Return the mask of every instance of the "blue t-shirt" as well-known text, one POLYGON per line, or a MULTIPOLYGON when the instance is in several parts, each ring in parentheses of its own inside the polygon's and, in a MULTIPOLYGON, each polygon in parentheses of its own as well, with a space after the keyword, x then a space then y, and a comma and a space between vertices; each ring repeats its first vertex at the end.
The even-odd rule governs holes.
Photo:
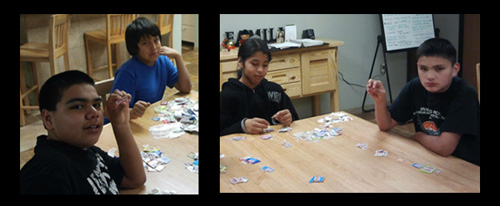
POLYGON ((176 68, 167 56, 160 55, 152 67, 142 63, 136 55, 126 62, 116 71, 114 83, 112 90, 109 92, 112 92, 116 89, 123 90, 131 94, 132 98, 128 107, 132 108, 136 102, 140 100, 152 103, 156 102, 162 99, 166 85, 171 89, 178 80, 178 73, 176 68))

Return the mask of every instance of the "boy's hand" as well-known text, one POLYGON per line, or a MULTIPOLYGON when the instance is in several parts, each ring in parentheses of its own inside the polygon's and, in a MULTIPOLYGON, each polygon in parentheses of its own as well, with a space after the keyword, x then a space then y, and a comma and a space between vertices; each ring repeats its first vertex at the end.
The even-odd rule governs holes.
POLYGON ((386 92, 381 81, 379 80, 377 80, 369 79, 366 88, 368 94, 374 99, 376 103, 384 103, 385 105, 386 97, 386 92))
POLYGON ((106 108, 108 116, 109 119, 112 124, 119 124, 128 123, 130 116, 128 106, 131 99, 131 95, 123 91, 119 91, 117 88, 110 96, 107 101, 106 104, 106 108))
POLYGON ((292 116, 289 110, 287 108, 276 113, 272 118, 276 119, 278 121, 285 127, 289 126, 292 122, 292 116))
POLYGON ((143 116, 146 110, 151 104, 149 102, 145 102, 141 100, 140 100, 136 102, 130 112, 131 118, 131 119, 135 119, 143 116))
POLYGON ((176 56, 180 56, 179 52, 178 52, 175 50, 171 48, 166 46, 162 46, 160 49, 159 53, 160 55, 164 55, 169 57, 171 58, 175 58, 176 56))
POLYGON ((267 120, 260 118, 254 117, 256 118, 246 119, 244 123, 248 134, 259 134, 264 132, 264 128, 265 129, 269 126, 269 122, 267 120))

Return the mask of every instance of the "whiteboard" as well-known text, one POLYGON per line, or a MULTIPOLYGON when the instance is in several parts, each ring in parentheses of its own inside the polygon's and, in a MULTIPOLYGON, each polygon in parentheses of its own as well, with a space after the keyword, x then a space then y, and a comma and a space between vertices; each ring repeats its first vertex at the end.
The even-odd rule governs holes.
POLYGON ((433 17, 432 14, 381 14, 381 21, 386 48, 387 52, 406 49, 415 48, 419 47, 425 40, 436 37, 435 36, 433 17))

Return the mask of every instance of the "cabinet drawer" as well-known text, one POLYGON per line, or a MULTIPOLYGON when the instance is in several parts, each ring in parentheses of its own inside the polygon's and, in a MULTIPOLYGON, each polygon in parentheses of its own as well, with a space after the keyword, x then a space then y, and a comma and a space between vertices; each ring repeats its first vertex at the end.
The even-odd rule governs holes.
MULTIPOLYGON (((287 55, 274 55, 272 56, 272 60, 268 67, 268 72, 271 71, 280 70, 289 68, 300 67, 300 55, 298 54, 291 54, 287 55)), ((228 61, 220 62, 223 74, 225 72, 237 71, 237 60, 233 60, 235 61, 228 61)))
MULTIPOLYGON (((301 73, 299 68, 293 68, 295 69, 283 70, 270 72, 269 71, 265 77, 268 81, 271 81, 280 84, 295 82, 300 82, 301 78, 301 73)), ((221 80, 224 82, 228 80, 230 78, 236 78, 237 76, 236 71, 232 71, 234 72, 224 72, 223 71, 221 80)))
POLYGON ((236 78, 237 76, 236 71, 232 71, 234 72, 228 72, 222 73, 222 81, 224 82, 228 81, 229 78, 236 78))
POLYGON ((275 71, 271 71, 267 73, 266 78, 267 79, 278 84, 282 84, 287 83, 296 82, 301 80, 301 73, 299 67, 298 67, 291 69, 279 70, 275 71))
POLYGON ((222 69, 222 73, 226 72, 230 72, 238 70, 237 69, 237 61, 229 61, 225 62, 220 62, 220 68, 222 69))
POLYGON ((286 94, 291 98, 294 98, 301 97, 302 91, 301 83, 299 82, 294 82, 296 83, 291 83, 283 84, 281 85, 286 94))
POLYGON ((192 42, 194 42, 194 32, 195 34, 194 26, 187 25, 183 25, 181 26, 182 32, 181 36, 183 41, 192 42))
POLYGON ((273 53, 271 63, 270 62, 269 67, 268 71, 272 71, 279 70, 283 69, 296 67, 300 67, 300 54, 298 53, 293 53, 295 54, 279 55, 274 55, 273 53))

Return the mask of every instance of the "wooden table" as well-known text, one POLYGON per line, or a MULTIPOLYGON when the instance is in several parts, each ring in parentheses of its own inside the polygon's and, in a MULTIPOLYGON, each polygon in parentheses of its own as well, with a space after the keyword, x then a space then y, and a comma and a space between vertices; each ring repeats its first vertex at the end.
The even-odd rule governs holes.
POLYGON ((425 148, 417 142, 389 132, 383 132, 378 129, 377 125, 347 113, 355 120, 336 123, 333 126, 343 130, 343 134, 332 139, 315 142, 296 139, 293 134, 299 132, 304 132, 319 128, 321 124, 317 120, 328 115, 318 116, 293 122, 291 126, 293 130, 287 133, 278 133, 279 125, 272 126, 276 131, 267 134, 273 135, 273 140, 261 140, 260 135, 234 134, 220 137, 220 153, 226 156, 220 159, 220 163, 227 166, 226 173, 220 174, 220 193, 262 192, 480 192, 480 167, 452 156, 448 157, 442 157, 425 148), (443 170, 438 174, 426 174, 411 165, 417 163, 434 166, 443 170), (246 156, 258 158, 262 161, 253 165, 240 163, 239 158, 246 156), (245 183, 231 184, 229 179, 234 177, 247 177, 249 181, 245 183), (313 176, 320 176, 325 177, 324 183, 308 183, 313 176), (374 156, 375 151, 380 149, 388 151, 388 155, 383 157, 374 156), (268 166, 276 170, 270 173, 261 171, 261 166, 268 166), (364 150, 356 147, 356 143, 368 143, 368 149, 364 150), (230 140, 235 136, 246 136, 246 140, 238 141, 230 140), (284 139, 290 143, 293 147, 286 148, 281 144, 284 139))
MULTIPOLYGON (((147 144, 152 147, 159 147, 162 151, 163 155, 171 159, 170 161, 161 172, 146 172, 147 180, 144 186, 134 189, 124 190, 120 190, 120 194, 143 194, 152 191, 155 187, 161 191, 173 190, 181 194, 198 194, 198 174, 191 172, 185 168, 184 162, 188 162, 192 163, 193 159, 187 157, 188 153, 193 152, 198 152, 198 135, 192 135, 187 133, 175 139, 166 138, 160 139, 154 139, 148 130, 150 127, 162 123, 153 121, 152 118, 156 116, 154 108, 160 105, 160 101, 150 106, 142 117, 131 121, 131 128, 140 151, 142 151, 142 145, 147 144)), ((104 127, 100 138, 96 145, 105 151, 117 146, 113 131, 111 125, 107 123, 104 127)), ((162 100, 174 100, 175 98, 188 96, 192 99, 198 100, 198 92, 192 91, 188 94, 180 94, 180 93, 164 96, 162 100)), ((119 155, 118 150, 115 155, 119 155)))

